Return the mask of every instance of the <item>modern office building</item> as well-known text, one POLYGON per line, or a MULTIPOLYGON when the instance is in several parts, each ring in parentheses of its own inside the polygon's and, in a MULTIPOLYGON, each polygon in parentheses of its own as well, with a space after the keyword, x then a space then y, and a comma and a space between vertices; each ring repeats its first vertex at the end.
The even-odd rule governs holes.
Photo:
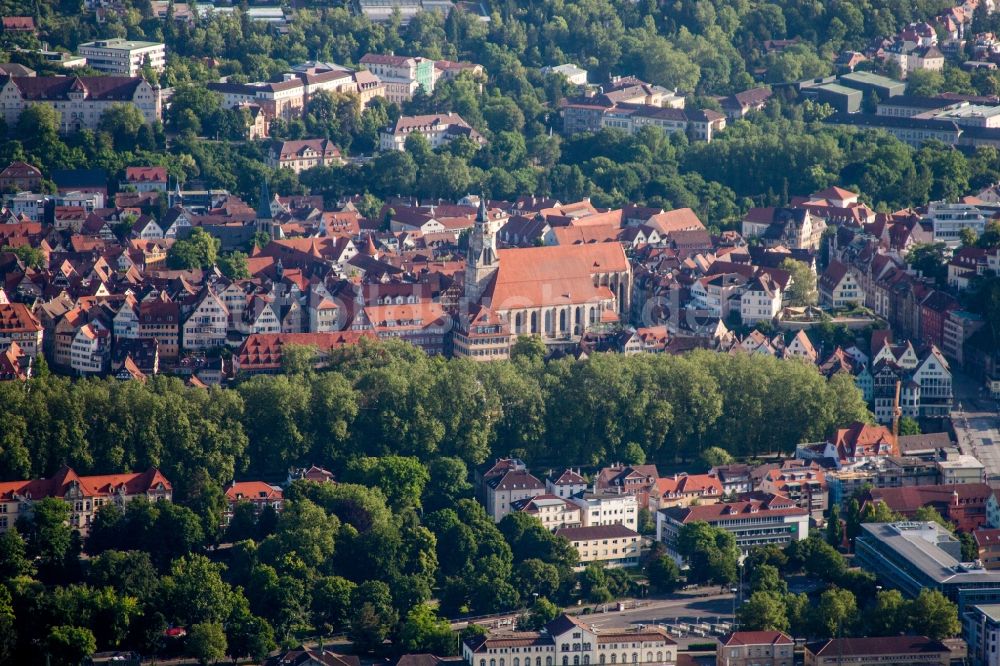
POLYGON ((1000 602, 1000 571, 988 571, 978 562, 961 562, 961 542, 945 528, 933 522, 862 523, 860 534, 856 540, 855 563, 864 570, 875 573, 879 580, 913 598, 924 588, 940 591, 959 606, 960 615, 973 606, 1000 602))
POLYGON ((165 44, 156 42, 136 41, 117 38, 79 44, 78 53, 87 58, 87 65, 101 72, 133 77, 140 75, 147 63, 154 72, 163 72, 165 67, 165 44))

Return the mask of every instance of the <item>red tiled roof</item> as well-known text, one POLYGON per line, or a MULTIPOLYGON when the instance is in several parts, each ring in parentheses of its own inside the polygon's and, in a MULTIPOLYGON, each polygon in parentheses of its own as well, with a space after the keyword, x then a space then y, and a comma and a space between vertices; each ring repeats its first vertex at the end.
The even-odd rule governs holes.
POLYGON ((739 516, 748 518, 754 516, 762 517, 807 515, 806 509, 797 508, 791 500, 778 496, 774 496, 767 500, 754 499, 746 501, 722 503, 681 508, 674 508, 662 510, 673 518, 684 524, 699 521, 711 523, 739 516))
POLYGON ((364 338, 375 338, 372 333, 364 331, 339 331, 326 333, 286 333, 252 334, 244 342, 237 353, 237 364, 241 370, 262 371, 280 369, 282 364, 282 349, 285 344, 312 346, 324 351, 355 343, 364 338))
POLYGON ((275 501, 283 499, 283 492, 281 488, 259 481, 245 481, 241 482, 234 482, 226 489, 225 494, 228 501, 233 502, 244 500, 252 501, 257 500, 275 501))
POLYGON ((948 653, 949 649, 942 642, 932 640, 924 636, 889 636, 885 637, 851 638, 828 639, 820 642, 807 645, 806 650, 811 652, 817 656, 824 655, 839 655, 851 657, 853 655, 877 655, 918 654, 932 652, 948 653))
POLYGON ((792 639, 782 632, 776 631, 740 631, 727 634, 719 639, 722 646, 741 645, 746 646, 757 645, 789 645, 795 643, 792 639))
POLYGON ((167 179, 167 167, 143 166, 126 167, 126 181, 131 183, 142 182, 165 182, 167 179))
POLYGON ((170 483, 155 467, 143 472, 135 473, 88 476, 79 476, 71 468, 64 466, 53 476, 47 479, 42 479, 0 482, 0 498, 10 499, 15 495, 26 496, 30 493, 32 500, 47 497, 63 497, 73 483, 78 483, 86 497, 101 497, 124 491, 128 496, 147 492, 161 482, 167 491, 173 489, 170 483))
POLYGON ((992 491, 989 485, 984 483, 931 485, 888 488, 872 488, 868 493, 872 501, 881 501, 894 511, 901 513, 913 512, 924 506, 935 504, 940 505, 950 505, 956 500, 965 503, 985 503, 992 491))
POLYGON ((42 327, 38 320, 25 304, 19 303, 10 303, 6 304, 0 304, 0 333, 33 332, 41 331, 42 327))
POLYGON ((89 100, 119 101, 129 102, 133 100, 137 87, 145 81, 140 77, 125 77, 105 76, 89 77, 66 76, 62 77, 1 77, 11 80, 21 93, 22 97, 27 100, 52 100, 67 101, 71 91, 83 91, 89 100))

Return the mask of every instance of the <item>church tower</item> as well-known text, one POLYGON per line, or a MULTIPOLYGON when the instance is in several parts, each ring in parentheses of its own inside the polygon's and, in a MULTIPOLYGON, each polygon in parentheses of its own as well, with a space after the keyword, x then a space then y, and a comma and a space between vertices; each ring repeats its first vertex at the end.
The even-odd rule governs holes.
POLYGON ((261 184, 260 198, 256 212, 256 231, 266 233, 274 239, 274 224, 273 215, 271 211, 271 198, 268 185, 266 178, 261 184))
POLYGON ((490 280, 499 269, 499 260, 496 245, 496 231, 490 223, 486 206, 485 197, 481 196, 479 208, 473 229, 469 241, 465 279, 465 297, 469 304, 479 302, 490 280))

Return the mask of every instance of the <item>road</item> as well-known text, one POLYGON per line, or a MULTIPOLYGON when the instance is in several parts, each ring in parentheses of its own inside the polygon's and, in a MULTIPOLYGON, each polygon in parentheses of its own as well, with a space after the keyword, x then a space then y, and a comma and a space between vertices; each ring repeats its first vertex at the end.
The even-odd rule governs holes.
POLYGON ((956 372, 953 379, 953 388, 956 404, 951 415, 951 419, 961 453, 972 455, 982 462, 986 469, 987 478, 991 485, 1000 487, 1000 415, 997 402, 982 393, 982 385, 963 374, 956 372))
MULTIPOLYGON (((602 606, 590 607, 594 612, 582 616, 585 606, 566 608, 567 612, 578 614, 587 622, 599 629, 612 629, 654 624, 667 625, 708 623, 715 624, 732 622, 734 595, 730 593, 720 594, 717 587, 705 587, 687 592, 681 592, 666 598, 640 600, 638 606, 619 611, 610 609, 617 608, 617 602, 605 605, 609 610, 602 612, 602 606)), ((518 614, 509 614, 476 619, 474 623, 493 628, 513 628, 518 614)), ((675 631, 668 627, 673 638, 684 648, 689 644, 708 641, 712 638, 693 635, 679 637, 675 631)), ((452 622, 452 629, 460 630, 466 626, 467 621, 452 622)), ((632 607, 633 600, 626 603, 632 607)))

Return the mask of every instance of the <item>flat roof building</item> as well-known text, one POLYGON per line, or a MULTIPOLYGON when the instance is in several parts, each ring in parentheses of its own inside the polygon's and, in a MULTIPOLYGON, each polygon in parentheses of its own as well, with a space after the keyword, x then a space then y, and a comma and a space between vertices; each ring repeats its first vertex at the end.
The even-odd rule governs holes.
POLYGON ((863 569, 875 573, 880 580, 914 598, 924 588, 940 591, 959 606, 960 615, 972 605, 1000 602, 1000 571, 987 571, 979 562, 961 562, 961 542, 947 530, 935 522, 862 523, 861 532, 856 541, 856 563, 863 569))
POLYGON ((876 93, 881 100, 904 94, 906 86, 903 82, 869 72, 859 71, 841 75, 838 81, 841 85, 860 90, 866 93, 876 93))
POLYGON ((139 41, 116 38, 79 44, 78 53, 87 58, 87 64, 98 71, 132 77, 139 76, 147 62, 153 71, 163 72, 165 67, 165 44, 156 42, 139 41))

